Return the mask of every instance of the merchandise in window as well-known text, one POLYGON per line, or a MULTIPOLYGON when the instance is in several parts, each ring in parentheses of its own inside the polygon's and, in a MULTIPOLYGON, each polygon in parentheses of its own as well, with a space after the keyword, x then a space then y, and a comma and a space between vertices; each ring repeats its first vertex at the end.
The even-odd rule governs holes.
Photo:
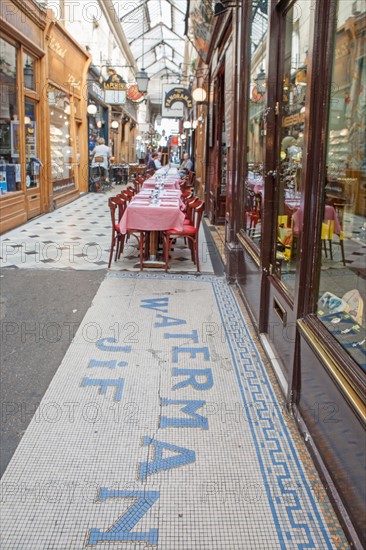
POLYGON ((15 47, 4 40, 0 37, 0 79, 1 83, 0 96, 0 194, 21 190, 20 143, 19 121, 17 88, 16 76, 17 72, 17 51, 15 47))
POLYGON ((366 371, 365 301, 366 297, 366 155, 365 126, 366 96, 365 92, 366 80, 366 51, 365 47, 366 13, 365 5, 362 12, 352 13, 352 3, 340 0, 338 4, 337 24, 335 36, 331 98, 330 103, 328 127, 328 145, 326 179, 324 186, 325 204, 321 235, 322 246, 321 269, 317 315, 329 331, 355 361, 366 371))
POLYGON ((63 192, 75 187, 73 165, 73 152, 72 141, 70 135, 70 101, 68 96, 63 92, 53 87, 49 87, 48 96, 50 115, 50 133, 51 155, 52 179, 54 192, 63 192))
POLYGON ((308 51, 311 31, 310 25, 311 5, 307 0, 298 0, 286 15, 286 23, 283 58, 283 70, 281 108, 281 136, 277 201, 277 235, 275 261, 275 267, 276 275, 285 286, 289 296, 294 297, 296 282, 296 258, 301 236, 303 216, 303 208, 301 204, 301 181, 304 141, 305 123, 305 104, 308 91, 307 80, 308 51))
POLYGON ((267 13, 260 11, 264 8, 253 3, 252 12, 252 19, 250 39, 250 77, 248 125, 247 137, 248 141, 247 150, 247 177, 244 190, 244 202, 245 206, 244 217, 244 230, 254 243, 259 247, 261 232, 261 225, 264 196, 263 153, 263 122, 265 111, 266 81, 266 70, 267 58, 266 54, 268 21, 267 13))

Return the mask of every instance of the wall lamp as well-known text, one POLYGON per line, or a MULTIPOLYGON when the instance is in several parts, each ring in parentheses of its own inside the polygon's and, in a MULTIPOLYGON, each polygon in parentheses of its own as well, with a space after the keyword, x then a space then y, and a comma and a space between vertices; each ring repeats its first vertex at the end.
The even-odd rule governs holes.
POLYGON ((218 16, 221 15, 226 12, 230 8, 237 8, 242 6, 239 2, 235 2, 235 0, 215 0, 214 12, 214 16, 218 16))
POLYGON ((202 88, 195 88, 197 89, 193 90, 192 95, 193 100, 198 103, 205 103, 206 98, 207 96, 207 92, 202 88))

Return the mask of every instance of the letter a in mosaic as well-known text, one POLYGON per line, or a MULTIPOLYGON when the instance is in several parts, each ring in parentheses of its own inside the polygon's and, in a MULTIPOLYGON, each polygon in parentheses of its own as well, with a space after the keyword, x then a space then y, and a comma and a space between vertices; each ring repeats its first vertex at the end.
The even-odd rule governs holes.
POLYGON ((173 445, 163 442, 155 440, 147 436, 145 436, 143 440, 143 445, 151 445, 155 447, 155 456, 153 462, 143 462, 139 464, 140 468, 139 475, 139 479, 145 479, 149 475, 170 469, 176 467, 182 466, 186 464, 194 462, 196 457, 195 452, 189 449, 173 445), (174 455, 163 459, 163 450, 165 449, 174 453, 174 455))
POLYGON ((158 491, 135 491, 113 490, 102 487, 99 492, 98 499, 103 502, 110 498, 122 498, 137 499, 133 505, 129 507, 125 514, 123 514, 113 526, 106 531, 102 531, 97 528, 92 528, 89 536, 88 545, 95 545, 101 542, 123 542, 127 541, 136 542, 145 542, 151 545, 157 545, 158 541, 158 529, 154 528, 146 532, 130 532, 138 522, 147 512, 159 498, 160 494, 158 491))
POLYGON ((204 429, 208 429, 208 419, 196 413, 196 410, 204 406, 207 402, 200 400, 171 400, 164 398, 162 400, 162 406, 186 404, 181 409, 181 411, 192 417, 190 418, 169 418, 165 416, 161 416, 160 421, 160 428, 179 427, 196 427, 204 429))
POLYGON ((157 314, 156 317, 162 319, 162 322, 156 322, 153 327, 160 328, 172 326, 175 326, 185 324, 188 322, 186 320, 170 317, 159 314, 157 314))
POLYGON ((169 298, 155 298, 153 299, 145 299, 140 302, 142 302, 140 306, 141 307, 150 309, 164 313, 168 313, 168 306, 169 298), (164 307, 166 309, 160 309, 164 307))

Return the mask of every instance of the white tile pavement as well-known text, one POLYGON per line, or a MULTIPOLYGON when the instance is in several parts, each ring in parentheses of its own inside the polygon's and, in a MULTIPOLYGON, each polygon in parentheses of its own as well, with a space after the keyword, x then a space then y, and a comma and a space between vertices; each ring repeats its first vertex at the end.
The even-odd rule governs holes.
MULTIPOLYGON (((108 205, 108 197, 117 193, 120 187, 115 187, 112 193, 91 193, 83 195, 75 201, 50 213, 40 216, 20 227, 8 232, 1 237, 1 266, 6 267, 14 267, 22 269, 64 269, 91 270, 106 269, 108 265, 111 239, 111 220, 108 205)), ((196 268, 191 260, 189 251, 179 239, 174 249, 170 263, 170 271, 191 273, 196 272, 196 268)), ((120 260, 112 263, 111 269, 120 271, 138 271, 138 252, 135 239, 131 238, 126 245, 124 253, 120 260)), ((204 232, 201 226, 200 235, 200 251, 201 273, 214 273, 210 258, 210 248, 213 244, 207 244, 204 232)))
POLYGON ((335 548, 267 375, 230 288, 223 279, 208 276, 120 273, 111 271, 102 284, 2 479, 1 548, 5 550, 72 549, 93 548, 127 550, 152 547, 163 550, 329 549, 335 548))

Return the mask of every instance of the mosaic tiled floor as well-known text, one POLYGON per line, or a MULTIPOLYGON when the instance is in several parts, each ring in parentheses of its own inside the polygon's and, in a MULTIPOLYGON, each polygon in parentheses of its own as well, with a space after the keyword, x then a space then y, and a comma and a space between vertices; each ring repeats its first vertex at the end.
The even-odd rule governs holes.
MULTIPOLYGON (((90 193, 82 196, 75 201, 50 213, 30 221, 26 224, 3 235, 1 239, 1 262, 3 267, 89 270, 106 269, 108 265, 111 236, 111 222, 107 197, 117 193, 120 188, 116 187, 111 194, 100 194, 90 193)), ((170 272, 195 273, 196 268, 191 259, 190 252, 179 239, 172 252, 169 266, 170 272)), ((131 238, 120 260, 112 263, 111 270, 137 271, 138 253, 135 243, 135 239, 131 238)), ((206 241, 204 233, 201 227, 199 239, 200 265, 202 273, 213 273, 210 257, 210 245, 206 241)))
POLYGON ((324 491, 314 490, 314 477, 309 477, 302 463, 280 401, 249 333, 233 292, 223 279, 208 276, 144 274, 110 272, 101 286, 43 400, 2 479, 1 548, 8 550, 80 549, 85 548, 187 550, 319 549, 348 548, 342 530, 325 522, 330 506, 324 491))

